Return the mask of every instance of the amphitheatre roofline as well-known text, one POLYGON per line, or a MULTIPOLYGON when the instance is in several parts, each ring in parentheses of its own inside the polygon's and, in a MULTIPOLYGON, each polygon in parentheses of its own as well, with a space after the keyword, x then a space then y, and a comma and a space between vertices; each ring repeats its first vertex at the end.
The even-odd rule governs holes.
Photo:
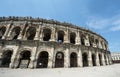
POLYGON ((97 33, 90 30, 91 29, 85 28, 77 25, 71 24, 73 23, 68 23, 64 21, 65 22, 61 22, 53 19, 48 19, 40 18, 38 17, 34 18, 30 16, 23 17, 17 16, 7 16, 9 17, 2 16, 4 17, 0 17, 0 22, 3 21, 25 21, 38 22, 48 23, 53 24, 61 25, 74 28, 81 29, 87 32, 90 32, 96 35, 101 37, 103 39, 108 43, 108 41, 99 34, 97 34, 97 33))

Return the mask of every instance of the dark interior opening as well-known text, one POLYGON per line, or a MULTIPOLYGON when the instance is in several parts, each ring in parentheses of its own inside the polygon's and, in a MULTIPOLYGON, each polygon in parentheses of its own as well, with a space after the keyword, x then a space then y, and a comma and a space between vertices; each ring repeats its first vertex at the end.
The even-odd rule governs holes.
POLYGON ((40 53, 37 61, 37 68, 47 68, 48 64, 48 52, 44 51, 40 53))

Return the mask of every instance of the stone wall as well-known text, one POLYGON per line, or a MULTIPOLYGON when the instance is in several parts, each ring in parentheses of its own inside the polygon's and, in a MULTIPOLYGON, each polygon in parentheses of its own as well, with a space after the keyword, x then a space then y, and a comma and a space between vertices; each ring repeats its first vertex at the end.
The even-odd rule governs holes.
POLYGON ((33 18, 19 17, 8 17, 10 18, 5 17, 1 17, 0 20, 0 65, 1 67, 20 68, 49 68, 68 67, 78 67, 93 66, 108 65, 112 63, 111 61, 111 57, 109 49, 107 45, 108 45, 108 42, 101 36, 89 30, 78 27, 68 23, 63 22, 65 23, 58 22, 54 20, 47 20, 38 18, 38 19, 33 18))

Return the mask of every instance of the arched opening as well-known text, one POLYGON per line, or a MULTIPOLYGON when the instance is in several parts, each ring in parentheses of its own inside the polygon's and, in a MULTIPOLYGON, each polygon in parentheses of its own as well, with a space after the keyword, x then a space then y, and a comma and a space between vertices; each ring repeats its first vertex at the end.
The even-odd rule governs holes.
POLYGON ((96 66, 96 58, 95 54, 92 54, 92 62, 93 66, 96 66))
POLYGON ((88 66, 88 55, 85 53, 82 54, 82 58, 83 62, 82 60, 83 64, 83 68, 84 67, 88 66))
POLYGON ((93 46, 94 38, 92 37, 89 38, 90 46, 94 47, 93 46))
POLYGON ((48 55, 49 57, 48 52, 44 51, 43 51, 39 54, 37 62, 37 68, 47 68, 48 64, 48 55))
POLYGON ((70 56, 70 67, 77 67, 77 54, 73 52, 72 52, 70 56))
POLYGON ((107 51, 107 45, 105 43, 105 48, 107 51))
POLYGON ((103 42, 101 40, 101 46, 103 50, 103 42))
POLYGON ((58 31, 58 42, 60 42, 60 43, 64 42, 64 31, 60 31, 62 30, 58 31))
POLYGON ((0 39, 2 39, 2 37, 4 34, 6 30, 6 27, 1 27, 0 30, 0 39))
POLYGON ((11 59, 13 52, 14 51, 8 50, 4 52, 2 56, 2 60, 1 67, 9 67, 10 62, 11 64, 11 59))
POLYGON ((55 68, 64 67, 64 54, 62 52, 58 52, 56 55, 55 60, 55 68))
POLYGON ((107 62, 106 55, 104 55, 105 64, 107 65, 107 62))
POLYGON ((82 33, 81 38, 81 45, 85 45, 85 37, 82 33))
POLYGON ((29 27, 29 29, 28 29, 26 34, 27 40, 34 40, 34 39, 36 32, 36 28, 34 27, 29 27))
POLYGON ((30 51, 24 51, 20 53, 20 59, 19 66, 17 67, 22 68, 28 68, 30 61, 30 57, 31 55, 30 51))
POLYGON ((12 31, 11 35, 12 39, 17 39, 19 35, 21 28, 19 27, 15 27, 12 31))
POLYGON ((51 37, 51 30, 49 29, 44 29, 43 32, 43 41, 49 41, 51 37))
POLYGON ((99 63, 101 67, 102 65, 102 56, 103 55, 99 54, 99 63))
POLYGON ((95 40, 96 44, 96 47, 99 47, 99 43, 98 39, 95 40))
POLYGON ((75 43, 76 34, 72 32, 71 34, 70 32, 70 43, 76 44, 75 43))

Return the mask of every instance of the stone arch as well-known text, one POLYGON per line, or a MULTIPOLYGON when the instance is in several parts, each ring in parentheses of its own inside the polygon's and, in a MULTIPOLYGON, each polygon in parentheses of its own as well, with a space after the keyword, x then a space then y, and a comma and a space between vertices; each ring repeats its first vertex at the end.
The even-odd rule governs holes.
POLYGON ((71 43, 75 44, 76 34, 73 32, 71 32, 70 35, 70 43, 71 43))
POLYGON ((43 30, 43 41, 49 41, 51 37, 51 31, 52 33, 51 29, 47 28, 46 28, 44 29, 43 30))
POLYGON ((105 48, 107 51, 107 45, 105 43, 105 48))
POLYGON ((99 47, 99 43, 98 39, 95 39, 96 47, 99 47))
POLYGON ((84 34, 81 34, 81 45, 85 45, 85 40, 86 38, 84 34))
POLYGON ((18 25, 17 27, 14 27, 11 34, 12 39, 17 39, 20 33, 21 29, 18 25))
POLYGON ((104 65, 102 63, 102 56, 103 55, 99 54, 99 62, 100 66, 104 65))
POLYGON ((65 35, 64 31, 60 30, 58 32, 58 37, 57 41, 61 43, 64 42, 64 33, 65 35))
POLYGON ((74 52, 73 51, 70 55, 70 67, 77 67, 77 54, 74 52))
POLYGON ((40 51, 37 61, 37 68, 47 68, 48 64, 48 61, 49 55, 47 51, 42 51, 41 53, 40 51))
POLYGON ((101 45, 102 49, 104 49, 103 42, 104 41, 101 41, 101 45))
POLYGON ((55 68, 64 67, 64 53, 62 52, 57 52, 55 58, 55 68))
POLYGON ((2 37, 4 34, 6 30, 6 28, 7 27, 3 26, 1 27, 0 28, 0 39, 2 39, 2 37))
POLYGON ((27 40, 34 40, 34 39, 36 32, 36 28, 34 27, 29 27, 26 33, 26 36, 27 40))
POLYGON ((25 50, 21 52, 20 55, 19 63, 18 67, 21 68, 28 68, 30 62, 31 52, 27 50, 25 50))
POLYGON ((11 59, 13 52, 12 50, 5 50, 2 55, 2 58, 1 67, 9 67, 10 62, 11 64, 11 59))
POLYGON ((89 37, 90 46, 93 46, 94 38, 95 37, 89 37))
POLYGON ((94 54, 92 54, 92 62, 93 66, 96 66, 96 55, 94 54))
POLYGON ((83 53, 82 56, 83 67, 84 67, 88 66, 88 57, 87 53, 83 53))

